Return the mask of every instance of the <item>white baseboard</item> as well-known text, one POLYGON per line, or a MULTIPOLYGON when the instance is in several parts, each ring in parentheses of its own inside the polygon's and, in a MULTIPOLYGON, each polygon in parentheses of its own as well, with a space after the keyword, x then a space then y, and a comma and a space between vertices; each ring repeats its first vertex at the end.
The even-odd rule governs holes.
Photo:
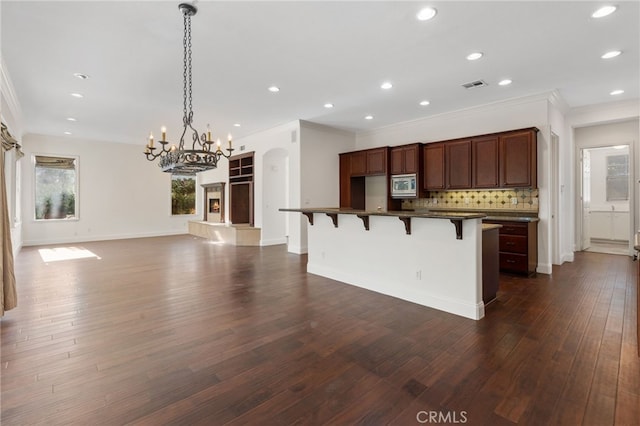
POLYGON ((552 265, 550 264, 543 264, 539 263, 536 269, 536 272, 539 273, 550 275, 552 274, 552 265))
POLYGON ((47 245, 64 244, 88 242, 126 239, 143 238, 169 236, 174 235, 188 235, 188 233, 181 231, 173 231, 169 232, 146 233, 124 234, 103 235, 85 236, 77 236, 66 238, 31 240, 24 240, 22 246, 32 246, 47 245))
POLYGON ((284 237, 282 238, 266 239, 262 239, 260 242, 260 246, 268 246, 285 244, 287 243, 287 239, 288 238, 284 237))

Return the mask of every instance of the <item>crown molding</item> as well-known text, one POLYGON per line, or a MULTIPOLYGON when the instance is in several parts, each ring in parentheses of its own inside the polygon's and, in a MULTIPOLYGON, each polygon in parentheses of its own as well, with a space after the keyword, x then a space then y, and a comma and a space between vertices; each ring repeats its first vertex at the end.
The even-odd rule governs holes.
POLYGON ((22 124, 23 120, 22 111, 7 69, 4 59, 0 55, 0 95, 4 100, 9 110, 8 113, 3 111, 2 112, 2 116, 6 118, 10 117, 13 119, 13 123, 7 123, 7 125, 13 124, 15 128, 10 129, 13 134, 18 140, 22 138, 23 128, 22 124))

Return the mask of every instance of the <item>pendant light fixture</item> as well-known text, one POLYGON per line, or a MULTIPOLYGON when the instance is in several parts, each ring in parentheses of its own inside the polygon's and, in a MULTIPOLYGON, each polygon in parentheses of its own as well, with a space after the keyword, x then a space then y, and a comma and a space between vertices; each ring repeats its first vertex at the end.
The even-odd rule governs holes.
POLYGON ((154 138, 150 132, 144 153, 148 161, 159 159, 159 167, 165 172, 180 175, 194 175, 199 172, 217 168, 218 160, 222 157, 229 158, 233 151, 231 134, 228 135, 228 142, 227 153, 223 152, 220 145, 220 138, 215 144, 211 137, 211 130, 207 125, 207 132, 200 134, 193 126, 192 91, 192 53, 191 30, 191 17, 197 13, 197 9, 194 5, 187 3, 182 3, 178 6, 184 17, 183 56, 183 130, 177 147, 166 140, 166 128, 162 127, 161 132, 160 149, 154 145, 154 138), (189 139, 189 134, 192 139, 185 145, 185 136, 189 139))

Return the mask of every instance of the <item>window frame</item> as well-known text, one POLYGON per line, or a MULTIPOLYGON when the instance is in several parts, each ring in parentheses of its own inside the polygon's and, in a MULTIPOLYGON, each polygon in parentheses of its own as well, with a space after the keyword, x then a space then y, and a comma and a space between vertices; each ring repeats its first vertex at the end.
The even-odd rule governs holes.
POLYGON ((169 211, 170 217, 174 217, 176 218, 188 216, 197 216, 198 205, 197 200, 197 177, 194 175, 178 175, 171 174, 170 183, 169 206, 169 211), (194 196, 193 213, 173 213, 173 184, 174 178, 185 179, 192 179, 194 183, 194 189, 193 194, 194 196))
POLYGON ((630 201, 630 187, 629 183, 630 173, 630 155, 628 153, 624 154, 606 155, 606 184, 605 193, 607 202, 625 201, 630 201), (616 173, 614 174, 610 174, 612 163, 610 160, 615 157, 622 157, 626 159, 625 172, 627 173, 623 174, 616 173), (618 196, 611 194, 616 189, 612 187, 617 183, 619 185, 623 182, 626 186, 626 197, 618 196))
POLYGON ((56 222, 63 222, 80 221, 80 158, 78 155, 43 153, 32 153, 31 156, 32 174, 33 180, 32 191, 32 195, 31 199, 33 203, 31 215, 33 221, 41 223, 56 222), (38 219, 36 216, 36 208, 37 204, 36 199, 37 175, 36 158, 37 156, 54 157, 74 159, 75 181, 75 189, 74 200, 75 214, 73 218, 62 218, 38 219))

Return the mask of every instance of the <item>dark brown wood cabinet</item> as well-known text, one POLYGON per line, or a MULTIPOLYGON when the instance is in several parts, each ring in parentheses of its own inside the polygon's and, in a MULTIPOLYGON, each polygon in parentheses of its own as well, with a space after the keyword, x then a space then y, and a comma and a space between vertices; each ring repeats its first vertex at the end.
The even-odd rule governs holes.
POLYGON ((499 176, 499 137, 495 135, 472 139, 472 188, 498 188, 500 183, 499 176))
POLYGON ((390 151, 390 174, 392 175, 409 174, 418 173, 420 169, 420 150, 421 144, 415 144, 393 147, 390 151))
POLYGON ((523 222, 513 221, 485 220, 484 223, 493 223, 502 225, 499 231, 499 258, 501 271, 528 275, 535 274, 538 262, 537 226, 537 221, 523 222))
POLYGON ((230 221, 234 224, 248 224, 253 227, 254 221, 254 192, 253 188, 254 166, 254 152, 249 152, 229 158, 229 191, 230 221))
POLYGON ((423 160, 424 164, 423 177, 423 189, 428 191, 433 190, 441 190, 445 189, 446 182, 445 167, 445 143, 441 142, 423 145, 423 160))
POLYGON ((471 140, 458 140, 445 143, 445 159, 446 181, 445 185, 447 189, 469 189, 472 185, 472 169, 471 140))
POLYGON ((525 129, 522 130, 504 133, 499 136, 499 155, 500 187, 507 188, 511 187, 520 188, 533 188, 537 187, 537 148, 536 137, 537 129, 525 129))
POLYGON ((340 195, 339 202, 341 208, 365 209, 365 176, 386 175, 388 169, 387 164, 389 159, 387 147, 359 151, 343 153, 339 155, 339 191, 340 195))
POLYGON ((349 156, 349 168, 351 176, 370 176, 386 174, 388 157, 388 147, 377 148, 366 150, 340 154, 342 156, 349 156))

